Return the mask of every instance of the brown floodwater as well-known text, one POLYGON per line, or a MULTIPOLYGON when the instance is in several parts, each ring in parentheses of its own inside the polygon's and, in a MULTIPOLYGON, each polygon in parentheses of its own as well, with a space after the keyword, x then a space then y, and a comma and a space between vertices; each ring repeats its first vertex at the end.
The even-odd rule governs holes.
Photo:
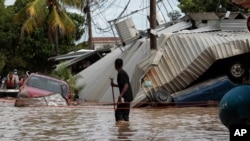
POLYGON ((141 141, 223 141, 229 141, 229 130, 221 124, 218 115, 218 107, 205 107, 167 108, 150 108, 132 109, 131 111, 129 123, 124 123, 116 124, 114 120, 114 112, 112 106, 83 106, 61 107, 28 107, 22 108, 14 107, 13 103, 0 101, 0 121, 0 141, 32 141, 36 140, 51 141, 102 141, 130 140, 141 141))

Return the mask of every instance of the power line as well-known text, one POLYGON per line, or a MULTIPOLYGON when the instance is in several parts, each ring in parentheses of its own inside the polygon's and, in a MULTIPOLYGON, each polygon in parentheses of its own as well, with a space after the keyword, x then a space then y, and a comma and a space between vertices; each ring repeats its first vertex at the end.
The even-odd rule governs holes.
MULTIPOLYGON (((149 14, 146 12, 150 11, 145 9, 149 9, 149 5, 144 3, 149 1, 147 0, 143 0, 137 5, 132 5, 131 5, 132 1, 130 0, 102 0, 97 4, 92 4, 91 10, 92 12, 92 23, 94 28, 100 33, 111 33, 112 35, 111 31, 114 25, 112 24, 107 24, 111 21, 113 22, 116 21, 120 20, 120 19, 128 17, 128 16, 137 14, 142 16, 142 24, 146 22, 145 26, 146 25, 147 27, 148 21, 146 20, 149 14), (130 9, 130 5, 136 7, 137 6, 137 9, 139 10, 132 10, 130 9), (110 21, 110 17, 114 17, 112 21, 111 19, 110 21), (115 9, 111 12, 109 10, 111 9, 115 9), (139 9, 138 9, 138 6, 143 8, 139 9), (107 12, 108 14, 108 15, 106 14, 107 12), (143 11, 146 10, 145 12, 143 11)), ((163 13, 167 12, 168 14, 169 12, 165 4, 167 1, 170 5, 172 10, 174 10, 174 9, 170 3, 170 1, 161 0, 157 0, 157 3, 162 3, 162 5, 160 6, 157 4, 159 11, 163 12, 163 13), (164 11, 161 7, 162 6, 164 7, 166 11, 164 11)), ((164 16, 163 16, 166 22, 165 16, 167 14, 164 14, 164 16)), ((139 27, 144 27, 143 25, 139 27)))

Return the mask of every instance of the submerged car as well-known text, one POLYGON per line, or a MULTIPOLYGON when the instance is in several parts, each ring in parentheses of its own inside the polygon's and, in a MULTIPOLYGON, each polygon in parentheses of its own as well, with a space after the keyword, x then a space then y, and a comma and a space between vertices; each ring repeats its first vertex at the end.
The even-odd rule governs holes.
POLYGON ((156 93, 155 95, 146 97, 150 101, 156 100, 154 101, 165 101, 163 102, 158 102, 154 104, 158 105, 162 105, 179 106, 207 106, 212 105, 210 106, 218 105, 219 102, 226 93, 239 85, 232 82, 228 77, 229 76, 221 76, 213 79, 209 79, 205 81, 201 82, 183 90, 171 94, 167 92, 163 89, 159 89, 156 93))
POLYGON ((204 104, 206 105, 213 104, 218 104, 218 103, 222 98, 225 94, 233 88, 239 85, 234 83, 226 76, 223 76, 221 77, 209 80, 202 82, 184 90, 177 92, 171 95, 171 97, 175 105, 196 105, 200 106, 204 104))
POLYGON ((64 98, 67 98, 70 92, 69 91, 69 86, 66 81, 61 80, 48 76, 35 73, 32 73, 25 81, 23 85, 20 89, 19 96, 21 95, 25 95, 29 97, 38 97, 47 96, 53 93, 57 93, 61 94, 64 98))

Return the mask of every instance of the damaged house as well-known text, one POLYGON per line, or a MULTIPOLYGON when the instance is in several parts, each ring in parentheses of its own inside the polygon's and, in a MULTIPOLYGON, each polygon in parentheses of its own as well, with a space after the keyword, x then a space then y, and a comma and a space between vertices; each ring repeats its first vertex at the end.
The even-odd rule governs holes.
MULTIPOLYGON (((152 101, 163 102, 169 102, 174 100, 173 96, 195 84, 199 83, 208 79, 226 75, 233 83, 242 83, 242 80, 248 77, 248 71, 249 67, 247 62, 250 58, 250 46, 249 42, 250 36, 245 24, 244 28, 231 28, 232 31, 226 30, 227 26, 223 24, 223 20, 232 20, 229 18, 223 18, 213 13, 200 13, 198 14, 192 14, 185 16, 183 21, 170 26, 162 28, 162 26, 156 30, 158 36, 157 41, 157 50, 151 50, 149 36, 141 36, 139 31, 136 30, 131 18, 120 22, 116 23, 116 27, 120 35, 121 40, 124 46, 114 48, 110 48, 110 52, 95 60, 90 66, 81 70, 76 74, 81 76, 76 85, 85 85, 84 89, 79 94, 80 99, 87 101, 104 102, 112 102, 112 90, 110 84, 110 78, 116 79, 117 73, 114 67, 114 60, 121 57, 124 61, 124 68, 127 72, 130 78, 134 96, 135 98, 133 106, 140 106, 140 102, 148 102, 152 101), (164 93, 159 93, 158 90, 164 90, 164 93), (169 101, 168 97, 172 98, 169 101)), ((86 59, 94 53, 90 52, 67 62, 68 67, 73 65, 82 59, 86 59)), ((231 19, 236 22, 241 15, 238 15, 231 19)), ((115 98, 117 98, 119 93, 115 88, 115 98)), ((247 22, 243 15, 241 23, 247 22)))

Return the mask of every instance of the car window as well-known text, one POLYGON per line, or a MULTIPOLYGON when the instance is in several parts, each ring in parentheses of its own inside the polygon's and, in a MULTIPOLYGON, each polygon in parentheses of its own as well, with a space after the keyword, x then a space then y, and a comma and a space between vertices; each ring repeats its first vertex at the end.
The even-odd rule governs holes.
POLYGON ((36 76, 31 76, 29 80, 27 82, 27 86, 28 86, 41 89, 57 93, 60 93, 64 95, 65 97, 67 94, 67 86, 64 84, 54 80, 42 77, 36 76))

